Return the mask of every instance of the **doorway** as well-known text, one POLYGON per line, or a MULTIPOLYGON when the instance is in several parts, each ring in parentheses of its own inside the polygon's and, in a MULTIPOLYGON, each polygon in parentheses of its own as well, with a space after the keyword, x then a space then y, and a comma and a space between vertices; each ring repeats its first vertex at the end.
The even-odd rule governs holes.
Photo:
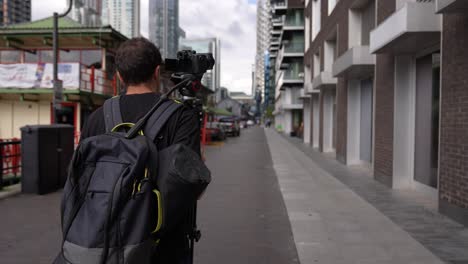
POLYGON ((361 81, 361 94, 360 125, 360 160, 370 163, 372 162, 372 133, 373 129, 372 125, 373 109, 373 79, 368 79, 361 81))
POLYGON ((414 180, 418 182, 434 188, 438 187, 438 169, 439 121, 440 75, 440 53, 435 53, 416 59, 416 110, 415 139, 415 151, 414 180))

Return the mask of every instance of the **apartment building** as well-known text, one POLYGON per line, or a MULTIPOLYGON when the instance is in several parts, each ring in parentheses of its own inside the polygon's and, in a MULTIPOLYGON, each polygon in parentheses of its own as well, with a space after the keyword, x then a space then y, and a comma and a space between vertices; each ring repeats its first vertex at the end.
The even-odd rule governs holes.
POLYGON ((303 90, 304 82, 304 6, 301 0, 276 1, 272 0, 272 18, 271 16, 272 26, 270 48, 271 68, 274 68, 275 88, 275 111, 274 111, 276 127, 289 135, 296 135, 300 136, 303 123, 303 103, 301 98, 304 94, 303 90))
POLYGON ((304 141, 319 151, 333 153, 340 162, 349 165, 362 165, 372 171, 375 179, 392 188, 421 190, 438 198, 440 211, 466 225, 468 220, 468 102, 468 1, 458 0, 304 0, 305 28, 304 84, 305 90, 304 105, 304 141))
POLYGON ((4 26, 31 21, 31 0, 0 0, 0 26, 4 26))
POLYGON ((74 0, 73 3, 72 9, 68 16, 83 25, 93 27, 101 26, 102 0, 74 0))

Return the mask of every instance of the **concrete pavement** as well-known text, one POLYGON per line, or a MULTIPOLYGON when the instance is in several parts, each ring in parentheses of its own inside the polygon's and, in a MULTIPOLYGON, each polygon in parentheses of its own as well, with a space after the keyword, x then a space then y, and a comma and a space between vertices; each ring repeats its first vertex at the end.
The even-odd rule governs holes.
MULTIPOLYGON (((467 229, 434 214, 430 214, 418 207, 403 203, 404 197, 377 183, 365 175, 351 175, 342 168, 347 168, 304 148, 272 130, 258 128, 244 129, 241 137, 228 139, 224 145, 208 147, 206 152, 207 162, 213 174, 213 181, 199 205, 199 226, 203 233, 202 240, 196 246, 195 263, 211 264, 218 263, 263 263, 267 264, 322 263, 332 264, 351 263, 394 264, 442 263, 461 264, 466 264, 467 229), (428 233, 427 228, 438 229, 428 233)), ((61 192, 43 196, 23 195, 0 200, 0 264, 51 263, 60 245, 59 208, 61 192)))
POLYGON ((383 214, 347 187, 321 168, 302 152, 288 142, 273 130, 265 130, 272 155, 274 166, 286 205, 301 263, 347 264, 351 263, 386 264, 406 263, 419 264, 439 264, 444 263, 383 214))
POLYGON ((205 195, 199 204, 198 222, 202 232, 202 239, 196 246, 196 263, 205 264, 292 264, 299 263, 290 225, 277 180, 263 129, 256 127, 243 130, 240 137, 229 138, 223 146, 206 148, 207 165, 211 169, 213 180, 205 195))

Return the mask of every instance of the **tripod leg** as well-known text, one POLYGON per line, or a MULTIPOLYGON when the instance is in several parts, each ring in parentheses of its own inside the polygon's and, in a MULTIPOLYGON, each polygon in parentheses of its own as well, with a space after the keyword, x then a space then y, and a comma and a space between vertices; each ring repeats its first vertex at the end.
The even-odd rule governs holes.
POLYGON ((194 262, 194 250, 195 242, 199 241, 201 237, 201 233, 197 228, 197 222, 196 224, 197 216, 197 204, 195 201, 195 203, 191 210, 190 215, 191 226, 190 243, 190 263, 193 264, 194 262))

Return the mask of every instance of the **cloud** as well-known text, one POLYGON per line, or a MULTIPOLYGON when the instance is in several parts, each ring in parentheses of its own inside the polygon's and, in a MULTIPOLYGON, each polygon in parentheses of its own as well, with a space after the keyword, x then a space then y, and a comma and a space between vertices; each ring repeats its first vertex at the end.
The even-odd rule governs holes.
POLYGON ((232 23, 231 24, 228 28, 228 32, 233 35, 240 35, 244 33, 240 25, 239 21, 236 21, 232 23))
POLYGON ((66 0, 61 0, 57 1, 57 0, 52 1, 36 0, 32 0, 32 4, 31 8, 32 12, 32 20, 36 20, 52 16, 54 12, 63 13, 68 6, 68 1, 66 0))
POLYGON ((179 0, 180 8, 180 25, 186 32, 188 38, 195 37, 218 37, 221 41, 221 85, 228 88, 232 91, 242 91, 247 93, 251 93, 251 77, 252 65, 254 62, 256 46, 256 4, 251 0, 231 0, 227 1, 211 0, 179 0))
MULTIPOLYGON (((188 38, 217 37, 221 40, 221 85, 228 88, 232 91, 243 91, 247 93, 251 93, 251 77, 252 65, 255 61, 256 41, 256 0, 179 0, 180 20, 180 25, 186 32, 188 38)), ((68 0, 32 0, 32 16, 34 20, 47 17, 52 16, 53 12, 62 12, 67 6, 68 0)), ((148 9, 148 0, 141 0, 141 32, 143 36, 148 36, 148 18, 149 14, 148 9)))

